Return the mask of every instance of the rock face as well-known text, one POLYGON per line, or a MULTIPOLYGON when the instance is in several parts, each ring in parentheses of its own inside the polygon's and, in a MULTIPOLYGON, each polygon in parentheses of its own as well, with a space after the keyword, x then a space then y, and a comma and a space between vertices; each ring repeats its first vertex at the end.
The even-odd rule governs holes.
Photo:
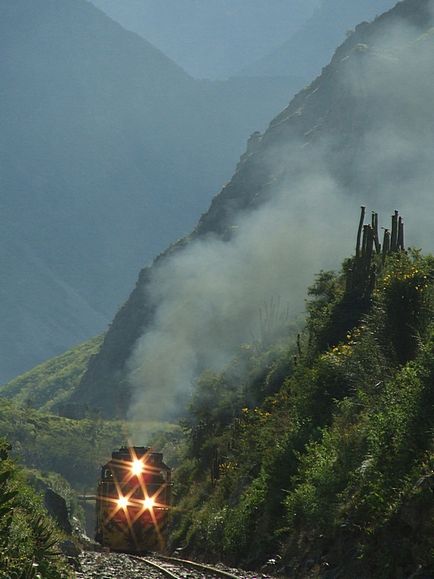
POLYGON ((3 220, 0 236, 1 290, 0 383, 102 331, 130 289, 139 268, 180 235, 191 228, 212 194, 228 177, 248 135, 266 121, 287 102, 292 89, 288 79, 274 79, 267 83, 247 80, 216 83, 195 80, 143 38, 125 30, 85 0, 15 0, 0 4, 0 75, 3 83, 0 98, 0 201, 3 220))
POLYGON ((309 174, 320 164, 326 167, 327 176, 349 197, 354 196, 355 213, 360 202, 374 199, 377 207, 388 206, 398 198, 405 215, 415 216, 415 208, 408 198, 409 191, 419 191, 425 202, 429 202, 427 187, 432 173, 429 157, 425 152, 431 150, 434 143, 434 122, 430 106, 434 93, 431 71, 433 64, 432 3, 427 0, 405 0, 370 24, 362 23, 335 53, 331 62, 314 82, 295 97, 287 108, 273 120, 264 135, 254 135, 231 180, 213 200, 207 213, 203 215, 193 233, 172 246, 155 260, 154 265, 141 271, 137 284, 130 297, 115 317, 99 354, 93 358, 74 396, 75 401, 97 406, 107 415, 122 415, 128 406, 129 394, 126 366, 139 337, 153 319, 154 307, 147 298, 146 291, 153 269, 194 240, 211 236, 230 242, 234 225, 242 214, 264 204, 276 190, 309 174))
POLYGON ((51 516, 55 519, 59 526, 65 533, 70 534, 72 533, 72 527, 69 518, 66 503, 64 499, 50 488, 46 488, 44 496, 44 503, 47 510, 51 516))
POLYGON ((73 529, 69 517, 68 509, 66 501, 63 497, 53 490, 50 485, 38 476, 31 476, 31 484, 42 496, 44 501, 44 505, 49 514, 57 524, 60 529, 68 535, 71 535, 73 529))

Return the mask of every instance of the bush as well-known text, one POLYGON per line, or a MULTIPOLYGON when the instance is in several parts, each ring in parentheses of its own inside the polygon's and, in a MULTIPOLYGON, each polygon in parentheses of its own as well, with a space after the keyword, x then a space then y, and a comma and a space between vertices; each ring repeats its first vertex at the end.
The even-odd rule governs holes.
MULTIPOLYGON (((374 277, 371 268, 362 292, 347 283, 352 262, 347 261, 342 273, 321 272, 310 292, 306 336, 302 336, 295 361, 294 344, 290 339, 261 352, 258 366, 249 361, 237 382, 229 372, 204 376, 195 399, 190 425, 186 431, 189 461, 194 467, 189 473, 182 467, 174 476, 183 491, 180 503, 185 508, 178 516, 178 541, 207 556, 250 565, 260 565, 279 550, 295 577, 345 576, 371 579, 410 576, 419 568, 434 573, 434 551, 430 542, 434 533, 434 508, 432 498, 434 487, 434 308, 434 259, 415 252, 388 255, 383 266, 381 261, 374 277)), ((244 361, 250 360, 246 349, 244 361)))
POLYGON ((46 579, 59 579, 73 576, 59 555, 57 545, 61 535, 43 508, 39 497, 26 485, 23 475, 9 458, 10 447, 4 441, 0 441, 0 577, 23 579, 41 578, 46 579))

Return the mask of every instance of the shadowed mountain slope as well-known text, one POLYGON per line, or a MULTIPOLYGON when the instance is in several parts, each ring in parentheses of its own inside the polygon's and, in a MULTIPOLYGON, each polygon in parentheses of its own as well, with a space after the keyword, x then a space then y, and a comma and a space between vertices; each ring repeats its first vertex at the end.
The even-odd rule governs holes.
POLYGON ((286 103, 292 88, 286 79, 216 83, 196 81, 147 41, 124 29, 85 0, 8 0, 0 4, 0 198, 2 225, 0 236, 0 257, 2 272, 0 315, 4 321, 0 330, 0 378, 1 382, 101 331, 128 292, 140 266, 191 227, 211 197, 230 174, 248 136, 286 103))

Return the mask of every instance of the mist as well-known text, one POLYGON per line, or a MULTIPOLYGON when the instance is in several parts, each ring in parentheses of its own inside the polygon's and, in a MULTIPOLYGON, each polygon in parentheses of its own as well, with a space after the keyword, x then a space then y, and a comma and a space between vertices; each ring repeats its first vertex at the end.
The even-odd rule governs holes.
MULTIPOLYGON (((321 85, 324 93, 343 95, 339 104, 334 103, 336 118, 326 110, 319 130, 278 140, 268 147, 266 155, 275 179, 272 185, 267 185, 267 201, 249 213, 233 215, 232 235, 228 242, 216 237, 199 238, 157 265, 145 297, 156 307, 153 323, 144 330, 129 363, 129 382, 134 390, 130 418, 137 420, 164 418, 176 414, 177 404, 186 403, 197 376, 205 369, 222 370, 241 343, 249 341, 258 328, 260 306, 274 297, 289 303, 291 318, 303 313, 306 289, 320 269, 338 268, 343 258, 352 253, 360 203, 380 212, 381 225, 389 226, 389 215, 396 207, 404 216, 408 235, 406 243, 432 251, 434 238, 432 233, 434 163, 434 83, 432 79, 434 36, 396 19, 369 38, 369 45, 355 45, 343 60, 335 62, 333 84, 327 89, 327 79, 321 85)), ((316 88, 312 98, 328 100, 316 88)), ((309 119, 309 110, 301 112, 309 119)))
POLYGON ((190 391, 196 377, 203 369, 220 370, 229 362, 239 345, 258 335, 261 308, 272 299, 289 303, 289 315, 292 320, 303 312, 306 290, 315 272, 322 268, 334 267, 351 248, 341 241, 350 240, 352 206, 324 171, 311 175, 295 189, 285 188, 275 193, 271 202, 255 211, 243 216, 233 228, 234 233, 230 243, 214 237, 196 241, 156 269, 148 291, 148 299, 158 305, 154 322, 139 341, 130 363, 130 379, 135 392, 131 413, 134 419, 155 417, 156 409, 163 409, 163 416, 176 414, 176 406, 190 391), (336 225, 334 218, 338 210, 350 227, 336 225))

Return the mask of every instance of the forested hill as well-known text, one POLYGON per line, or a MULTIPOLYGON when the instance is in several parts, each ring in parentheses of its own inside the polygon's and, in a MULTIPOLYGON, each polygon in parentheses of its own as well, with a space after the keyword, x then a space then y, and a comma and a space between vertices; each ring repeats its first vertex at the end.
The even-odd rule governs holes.
MULTIPOLYGON (((155 261, 159 271, 176 254, 183 255, 183 249, 201 239, 218 238, 230 249, 232 239, 239 239, 246 211, 269 206, 268 201, 278 197, 289 220, 307 225, 296 236, 299 251, 308 246, 324 223, 340 223, 345 227, 348 213, 343 209, 349 201, 352 213, 362 200, 376 199, 376 205, 380 210, 399 203, 408 218, 420 224, 413 233, 416 244, 426 241, 429 248, 432 240, 429 218, 432 199, 430 184, 432 180, 432 162, 428 152, 434 147, 433 113, 431 105, 434 95, 431 71, 433 66, 432 2, 426 0, 405 0, 371 23, 361 23, 336 52, 331 62, 311 85, 297 95, 286 109, 272 121, 266 133, 252 137, 232 179, 214 199, 208 212, 204 214, 193 233, 176 244, 155 261)), ((129 395, 127 365, 139 338, 151 324, 155 309, 159 307, 158 298, 151 299, 148 288, 156 270, 155 266, 141 271, 135 290, 112 322, 99 354, 92 359, 75 396, 75 402, 99 406, 107 414, 124 412, 129 395)), ((276 270, 287 270, 289 283, 294 277, 288 266, 288 253, 282 251, 277 255, 278 242, 264 263, 274 262, 276 270)), ((226 342, 239 340, 242 330, 232 327, 225 335, 226 342)), ((303 260, 297 267, 297 277, 310 274, 307 262, 303 260)), ((289 286, 286 282, 279 288, 268 288, 263 300, 289 286)), ((291 234, 289 225, 282 235, 280 247, 285 247, 291 234)), ((342 251, 337 243, 327 249, 327 258, 342 251)), ((236 275, 227 282, 232 289, 241 282, 236 275)), ((325 243, 315 244, 318 257, 325 243)), ((265 242, 259 249, 260 255, 268 250, 265 242)), ((142 388, 146 391, 148 380, 144 375, 142 388)), ((258 305, 253 304, 249 316, 254 315, 258 305)), ((261 272, 257 271, 255 286, 261 279, 261 272)), ((172 277, 171 282, 175 288, 178 280, 172 277)), ((242 292, 244 303, 249 293, 242 292)), ((332 226, 325 236, 337 229, 332 226)), ((206 293, 199 297, 206 303, 206 293)), ((224 323, 233 323, 228 317, 224 323)))
POLYGON ((0 234, 0 259, 2 270, 0 314, 3 321, 0 330, 0 382, 11 377, 103 330, 134 282, 138 269, 176 238, 190 229, 211 197, 229 177, 249 135, 288 102, 292 84, 286 79, 272 79, 266 83, 253 79, 215 83, 194 80, 177 65, 144 39, 127 31, 85 0, 6 0, 0 3, 0 74, 2 81, 0 96, 0 200, 3 222, 0 234))

